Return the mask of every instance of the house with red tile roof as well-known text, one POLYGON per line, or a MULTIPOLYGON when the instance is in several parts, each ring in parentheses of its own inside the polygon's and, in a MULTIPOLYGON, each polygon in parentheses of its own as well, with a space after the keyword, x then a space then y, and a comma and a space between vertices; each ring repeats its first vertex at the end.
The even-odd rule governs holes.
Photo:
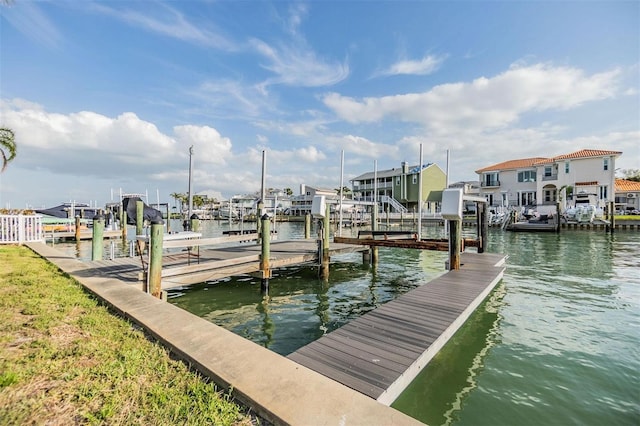
POLYGON ((481 184, 480 194, 486 197, 490 206, 508 206, 535 207, 542 213, 555 211, 556 202, 560 202, 562 210, 574 205, 577 197, 587 197, 598 207, 604 207, 608 201, 614 201, 615 181, 615 161, 623 152, 608 150, 583 149, 578 151, 551 157, 537 157, 509 160, 476 170, 481 184), (567 188, 572 188, 572 194, 565 194, 567 188))
POLYGON ((615 202, 618 210, 627 211, 640 211, 640 182, 638 182, 622 179, 615 179, 615 202))

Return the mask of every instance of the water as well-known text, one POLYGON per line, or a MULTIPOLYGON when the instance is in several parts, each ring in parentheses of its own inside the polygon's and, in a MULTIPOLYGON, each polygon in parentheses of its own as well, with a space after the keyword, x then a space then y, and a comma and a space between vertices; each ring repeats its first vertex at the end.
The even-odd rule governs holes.
MULTIPOLYGON (((639 425, 640 418, 640 233, 629 231, 608 235, 601 231, 569 231, 559 234, 513 233, 490 229, 489 251, 509 254, 503 280, 486 301, 395 403, 394 407, 428 424, 481 425, 639 425)), ((272 350, 285 355, 381 304, 444 273, 445 253, 381 248, 378 268, 363 265, 359 254, 333 257, 329 282, 317 280, 317 268, 310 266, 275 270, 268 297, 261 296, 259 281, 247 276, 202 284, 169 292, 171 302, 272 350)), ((277 224, 281 239, 302 236, 302 224, 277 224)), ((217 235, 229 227, 227 223, 203 222, 206 234, 217 235)), ((441 237, 442 228, 426 228, 425 232, 434 237, 441 237)))

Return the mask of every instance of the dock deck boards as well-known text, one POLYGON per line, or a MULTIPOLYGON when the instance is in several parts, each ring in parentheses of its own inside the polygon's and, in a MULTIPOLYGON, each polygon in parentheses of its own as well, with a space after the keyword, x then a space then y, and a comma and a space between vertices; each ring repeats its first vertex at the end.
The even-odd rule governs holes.
MULTIPOLYGON (((193 249, 189 251, 180 251, 163 255, 163 269, 162 288, 167 289, 237 275, 241 275, 258 271, 261 246, 256 244, 247 244, 224 247, 193 249)), ((293 241, 273 241, 270 245, 270 265, 272 269, 286 266, 318 261, 318 249, 316 240, 295 240, 293 241)), ((104 260, 86 262, 88 268, 97 274, 111 276, 126 282, 135 283, 139 282, 138 276, 142 269, 142 262, 139 256, 104 260)), ((365 247, 333 243, 330 247, 330 256, 364 250, 365 247)))
POLYGON ((290 354, 289 358, 372 398, 389 405, 415 377, 487 296, 503 276, 505 256, 492 254, 462 253, 462 269, 449 272, 397 298, 290 354))

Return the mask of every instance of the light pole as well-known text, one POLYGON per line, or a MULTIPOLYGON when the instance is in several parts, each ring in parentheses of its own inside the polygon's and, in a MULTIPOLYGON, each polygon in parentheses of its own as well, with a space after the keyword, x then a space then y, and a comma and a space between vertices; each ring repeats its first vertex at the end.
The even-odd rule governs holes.
POLYGON ((188 192, 188 214, 186 219, 184 222, 185 226, 185 230, 191 230, 190 221, 192 213, 193 201, 192 193, 191 189, 192 185, 192 164, 193 148, 193 144, 189 149, 189 169, 188 192))

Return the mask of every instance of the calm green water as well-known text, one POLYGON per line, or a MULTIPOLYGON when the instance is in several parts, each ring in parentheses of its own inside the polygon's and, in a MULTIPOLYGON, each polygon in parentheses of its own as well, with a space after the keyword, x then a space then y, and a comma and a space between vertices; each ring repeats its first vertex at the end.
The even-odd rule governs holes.
MULTIPOLYGON (((601 231, 568 231, 561 234, 511 233, 491 229, 489 251, 509 254, 504 278, 488 299, 395 403, 394 407, 428 424, 483 425, 640 425, 640 233, 629 231, 608 235, 601 231)), ((333 257, 329 282, 318 281, 316 268, 312 266, 278 270, 271 281, 269 297, 261 296, 259 281, 248 277, 206 283, 170 292, 170 302, 207 319, 278 353, 287 354, 389 300, 444 273, 445 253, 381 248, 378 268, 362 265, 361 254, 333 257)), ((280 238, 302 237, 302 224, 279 224, 280 238)), ((229 226, 216 222, 202 222, 207 234, 218 235, 229 226)), ((443 228, 425 228, 426 235, 440 237, 443 228)))

